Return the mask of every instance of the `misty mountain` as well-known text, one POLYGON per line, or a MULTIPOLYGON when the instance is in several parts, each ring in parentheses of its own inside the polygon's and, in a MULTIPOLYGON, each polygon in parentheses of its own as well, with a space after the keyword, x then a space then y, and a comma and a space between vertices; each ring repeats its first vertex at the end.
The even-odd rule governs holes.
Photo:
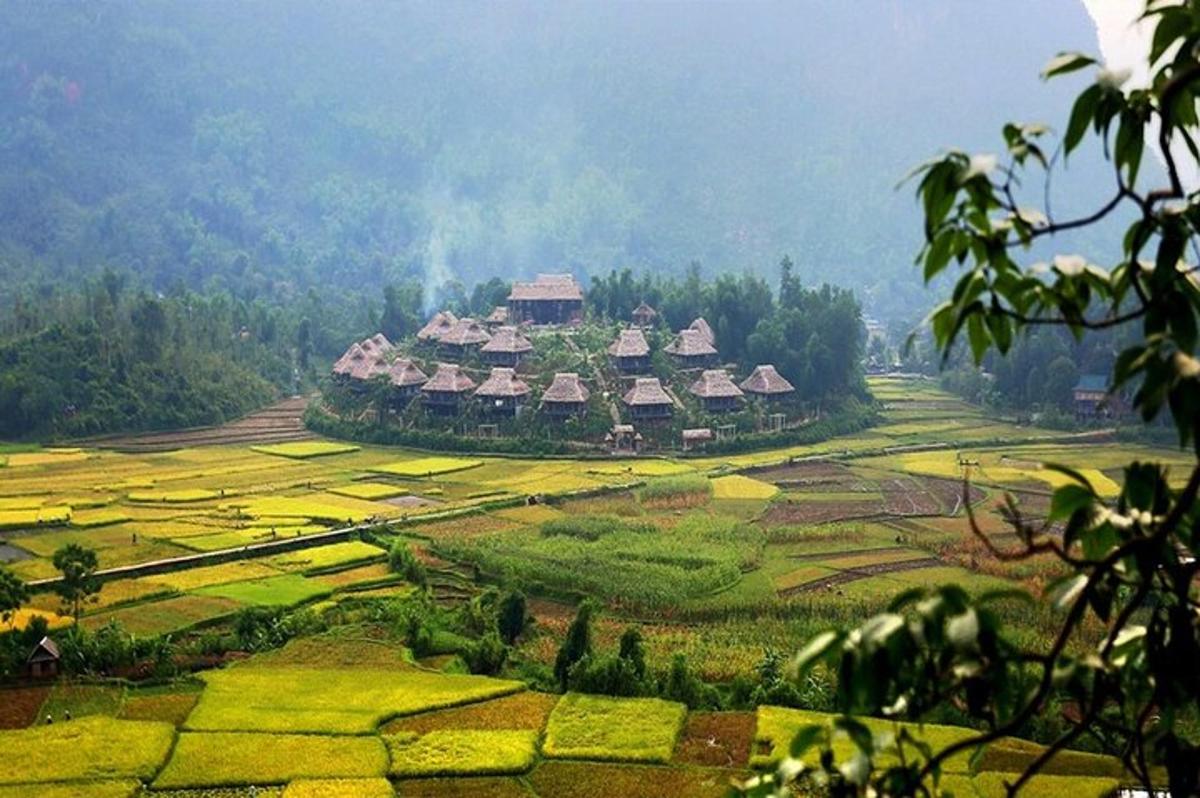
MULTIPOLYGON (((1066 124, 1059 116, 1082 79, 1043 84, 1037 71, 1059 49, 1095 50, 1095 33, 1081 3, 1064 0, 876 0, 852 2, 749 3, 280 3, 0 3, 0 292, 48 286, 111 268, 132 271, 144 287, 226 288, 237 296, 287 301, 313 286, 328 294, 376 296, 384 281, 419 275, 432 295, 440 283, 568 269, 583 277, 621 267, 680 272, 695 260, 706 272, 750 270, 772 276, 782 255, 790 253, 804 282, 830 281, 856 289, 868 314, 910 317, 928 304, 912 261, 920 242, 919 216, 910 188, 894 189, 909 167, 947 146, 1000 150, 999 126, 1009 118, 1066 124)), ((1056 210, 1083 207, 1108 185, 1106 171, 1076 171, 1054 187, 1056 210)))

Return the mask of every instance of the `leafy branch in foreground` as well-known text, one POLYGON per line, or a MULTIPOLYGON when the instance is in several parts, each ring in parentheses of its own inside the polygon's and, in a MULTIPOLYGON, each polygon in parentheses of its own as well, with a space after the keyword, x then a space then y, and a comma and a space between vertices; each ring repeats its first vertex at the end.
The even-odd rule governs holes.
MULTIPOLYGON (((1066 730, 1006 786, 1015 795, 1062 750, 1087 737, 1121 760, 1131 777, 1147 788, 1167 786, 1175 796, 1200 793, 1200 747, 1197 736, 1200 689, 1200 608, 1196 597, 1200 464, 1181 480, 1156 463, 1131 462, 1116 501, 1106 502, 1080 473, 1057 466, 1068 482, 1054 492, 1047 521, 1036 525, 1023 518, 1011 497, 1004 513, 1020 545, 1003 548, 981 531, 967 505, 971 529, 997 557, 1018 560, 1050 552, 1070 570, 1046 596, 1064 613, 1057 633, 1045 648, 1019 646, 1003 628, 995 605, 1015 598, 1008 592, 973 596, 957 586, 916 590, 898 597, 887 611, 853 630, 828 631, 809 642, 792 663, 797 675, 822 662, 837 674, 837 699, 843 714, 829 727, 813 726, 800 731, 779 771, 746 784, 743 791, 760 795, 818 788, 832 795, 935 795, 950 757, 969 755, 976 764, 989 744, 1020 731, 1028 722, 1057 706, 1068 706, 1066 730), (973 717, 983 731, 936 750, 901 720, 919 722, 944 705, 973 717), (873 732, 854 715, 873 715, 897 720, 890 733, 873 732), (855 753, 840 763, 833 754, 833 737, 849 737, 855 753)), ((1046 155, 1046 125, 1005 124, 1006 159, 951 151, 915 169, 927 240, 918 258, 928 282, 955 265, 961 272, 948 299, 930 313, 931 328, 944 356, 964 334, 977 363, 991 347, 1004 355, 1021 332, 1035 325, 1064 325, 1078 337, 1103 328, 1140 325, 1141 335, 1116 358, 1110 386, 1132 390, 1134 406, 1148 422, 1169 411, 1183 446, 1200 452, 1200 361, 1196 357, 1200 284, 1187 253, 1200 254, 1200 194, 1185 188, 1183 175, 1200 161, 1197 91, 1200 86, 1200 2, 1150 2, 1144 17, 1154 27, 1148 88, 1124 89, 1127 77, 1102 68, 1074 102, 1057 154, 1046 155), (1090 134, 1099 139, 1114 176, 1113 194, 1083 216, 1059 220, 1047 204, 1035 211, 1019 203, 1022 178, 1032 171, 1049 175, 1090 134), (1133 211, 1118 259, 1107 269, 1077 255, 1058 255, 1048 264, 1021 265, 1017 258, 1037 240, 1102 222, 1127 207, 1133 211), (1138 181, 1149 131, 1163 167, 1165 185, 1141 189, 1138 181)), ((1084 54, 1063 53, 1042 74, 1049 79, 1096 65, 1084 54)))

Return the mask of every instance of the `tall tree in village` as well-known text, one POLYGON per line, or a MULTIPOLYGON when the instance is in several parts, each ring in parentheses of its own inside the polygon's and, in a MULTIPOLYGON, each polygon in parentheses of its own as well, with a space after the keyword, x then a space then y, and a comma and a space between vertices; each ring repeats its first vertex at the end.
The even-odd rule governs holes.
MULTIPOLYGON (((925 217, 926 244, 918 258, 927 281, 959 269, 952 295, 929 316, 937 345, 946 354, 964 337, 977 363, 992 349, 1004 354, 1030 329, 1061 325, 1080 338, 1117 326, 1140 332, 1120 353, 1109 376, 1112 390, 1132 390, 1134 406, 1147 422, 1169 414, 1181 444, 1199 455, 1189 474, 1174 474, 1155 462, 1129 462, 1118 497, 1105 501, 1082 473, 1050 464, 1066 481, 1053 495, 1047 520, 1030 519, 1008 498, 1007 516, 1018 543, 999 543, 970 520, 974 534, 998 558, 1014 561, 1049 552, 1070 570, 1044 597, 1062 612, 1059 633, 1043 647, 1030 647, 1000 622, 999 604, 1022 600, 1008 592, 973 595, 958 587, 913 590, 898 597, 887 611, 854 629, 830 630, 809 641, 793 662, 800 675, 822 662, 836 674, 841 715, 831 725, 804 728, 779 772, 750 786, 758 794, 819 785, 833 795, 929 795, 952 757, 979 756, 988 744, 1015 733, 1053 707, 1068 706, 1066 731, 1007 785, 1013 795, 1063 749, 1086 736, 1099 740, 1152 793, 1152 770, 1165 767, 1172 796, 1200 794, 1200 746, 1195 735, 1200 679, 1200 607, 1193 587, 1200 570, 1200 364, 1197 356, 1200 283, 1188 259, 1200 242, 1200 194, 1187 182, 1200 164, 1197 100, 1200 96, 1200 1, 1150 3, 1144 16, 1154 29, 1147 86, 1126 86, 1127 76, 1100 67, 1072 107, 1059 147, 1065 159, 1089 134, 1100 138, 1115 181, 1110 197, 1098 198, 1093 212, 1069 220, 1026 208, 1022 192, 1058 167, 1044 124, 1005 124, 1005 158, 952 151, 924 163, 914 172, 925 217), (1127 210, 1132 214, 1121 249, 1102 258, 1060 254, 1048 266, 1025 263, 1024 251, 1062 231, 1090 226, 1127 210), (859 715, 919 721, 941 705, 952 705, 981 723, 986 730, 941 746, 923 743, 919 727, 863 723, 859 715), (835 729, 850 736, 854 753, 839 763, 830 746, 835 729), (1161 160, 1162 179, 1142 180, 1146 160, 1161 160), (804 756, 815 748, 827 752, 820 760, 804 756)), ((1062 53, 1046 66, 1045 79, 1091 68, 1097 61, 1078 53, 1062 53)))
POLYGON ((101 585, 95 574, 98 568, 98 558, 94 550, 72 543, 64 546, 55 552, 52 561, 62 575, 54 588, 76 621, 80 618, 83 605, 94 599, 101 589, 101 585))
POLYGON ((16 612, 29 599, 29 592, 25 583, 18 577, 6 568, 0 567, 0 627, 8 624, 16 612))

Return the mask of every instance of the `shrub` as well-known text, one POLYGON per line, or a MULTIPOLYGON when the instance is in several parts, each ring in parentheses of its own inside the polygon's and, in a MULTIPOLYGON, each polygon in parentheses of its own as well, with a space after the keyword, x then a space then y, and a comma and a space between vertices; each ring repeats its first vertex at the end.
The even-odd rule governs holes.
POLYGON ((554 668, 555 678, 564 689, 567 687, 571 668, 591 651, 591 617, 594 605, 589 601, 584 601, 578 608, 576 616, 567 631, 564 641, 557 654, 554 668))
POLYGON ((525 629, 528 619, 527 601, 525 595, 519 591, 510 591, 504 595, 499 604, 497 614, 497 630, 502 640, 509 645, 513 644, 525 629))
POLYGON ((388 555, 388 566, 392 572, 402 575, 405 580, 419 587, 425 587, 427 583, 427 575, 425 567, 414 555, 407 544, 402 540, 396 540, 392 545, 388 555))
POLYGON ((472 644, 464 653, 468 666, 472 673, 488 675, 498 674, 502 669, 509 655, 509 650, 496 632, 491 632, 472 644))

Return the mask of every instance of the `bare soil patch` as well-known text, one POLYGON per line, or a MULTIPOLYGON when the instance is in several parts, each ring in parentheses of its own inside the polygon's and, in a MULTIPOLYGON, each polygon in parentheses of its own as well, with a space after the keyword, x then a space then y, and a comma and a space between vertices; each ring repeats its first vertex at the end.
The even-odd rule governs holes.
POLYGON ((11 688, 0 690, 0 728, 7 729, 25 728, 31 725, 37 718, 41 707, 50 693, 50 687, 25 687, 23 688, 11 688))

